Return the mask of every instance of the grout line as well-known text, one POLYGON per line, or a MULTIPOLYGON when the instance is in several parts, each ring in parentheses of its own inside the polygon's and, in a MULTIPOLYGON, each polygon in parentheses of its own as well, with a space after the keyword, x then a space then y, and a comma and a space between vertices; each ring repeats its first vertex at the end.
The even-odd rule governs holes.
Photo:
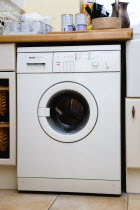
POLYGON ((135 198, 131 198, 131 200, 140 200, 140 199, 135 198))
POLYGON ((49 210, 51 210, 52 207, 55 202, 59 196, 58 194, 57 196, 53 202, 48 209, 49 210))
POLYGON ((126 210, 128 210, 129 204, 129 198, 128 194, 125 195, 127 196, 126 203, 126 210))

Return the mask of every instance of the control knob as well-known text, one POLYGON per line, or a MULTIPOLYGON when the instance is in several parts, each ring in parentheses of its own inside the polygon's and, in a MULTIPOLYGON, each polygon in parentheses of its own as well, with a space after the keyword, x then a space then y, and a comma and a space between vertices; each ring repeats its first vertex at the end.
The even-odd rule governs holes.
POLYGON ((98 63, 100 62, 95 61, 91 63, 92 68, 98 68, 100 64, 98 63))
POLYGON ((108 63, 106 63, 106 69, 110 70, 108 69, 110 69, 110 64, 108 63))

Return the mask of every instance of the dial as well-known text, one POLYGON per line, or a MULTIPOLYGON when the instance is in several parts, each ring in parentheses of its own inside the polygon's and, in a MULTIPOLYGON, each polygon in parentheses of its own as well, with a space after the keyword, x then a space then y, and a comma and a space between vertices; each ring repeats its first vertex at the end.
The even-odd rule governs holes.
POLYGON ((110 67, 110 63, 106 63, 106 69, 108 69, 109 70, 111 66, 110 67))
POLYGON ((91 64, 92 68, 98 68, 100 65, 98 61, 93 61, 91 64))

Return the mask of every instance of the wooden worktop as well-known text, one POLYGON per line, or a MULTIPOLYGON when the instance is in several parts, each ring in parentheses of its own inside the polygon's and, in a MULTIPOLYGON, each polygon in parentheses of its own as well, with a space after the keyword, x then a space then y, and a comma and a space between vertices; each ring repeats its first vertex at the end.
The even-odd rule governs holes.
POLYGON ((115 29, 97 30, 87 31, 63 32, 53 32, 48 34, 42 35, 39 34, 35 35, 0 35, 0 43, 30 43, 37 42, 35 43, 50 42, 77 42, 88 41, 86 42, 93 41, 126 41, 132 39, 133 33, 133 29, 129 28, 125 29, 115 29))

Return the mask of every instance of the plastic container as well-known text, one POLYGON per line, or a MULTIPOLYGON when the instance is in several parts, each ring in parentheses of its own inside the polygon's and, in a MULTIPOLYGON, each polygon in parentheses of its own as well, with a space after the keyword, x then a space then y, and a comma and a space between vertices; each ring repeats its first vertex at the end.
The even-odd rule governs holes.
POLYGON ((5 29, 5 25, 3 20, 0 20, 0 35, 2 35, 3 34, 5 29))
POLYGON ((48 34, 48 32, 52 32, 53 30, 51 26, 47 24, 43 23, 40 21, 34 21, 28 20, 30 21, 23 21, 19 23, 11 21, 7 21, 6 26, 4 33, 4 35, 13 35, 20 34, 18 35, 23 34, 48 34))
POLYGON ((20 12, 21 14, 21 9, 15 4, 11 1, 9 0, 0 0, 0 19, 6 20, 10 20, 17 21, 19 20, 20 12))

